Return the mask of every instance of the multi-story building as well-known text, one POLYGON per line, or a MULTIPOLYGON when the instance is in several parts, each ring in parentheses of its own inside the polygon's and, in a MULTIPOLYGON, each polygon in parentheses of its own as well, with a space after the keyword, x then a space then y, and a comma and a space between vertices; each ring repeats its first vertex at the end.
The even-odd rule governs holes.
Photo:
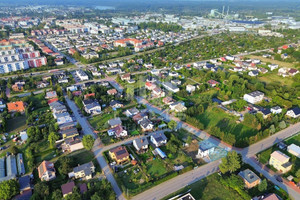
POLYGON ((250 103, 254 104, 258 103, 263 100, 264 96, 264 93, 259 91, 255 91, 248 94, 245 94, 243 98, 246 101, 250 103))
POLYGON ((292 163, 289 162, 290 157, 283 153, 279 151, 274 151, 271 155, 270 157, 269 164, 279 171, 279 172, 284 173, 288 172, 292 167, 292 163))
POLYGON ((24 39, 15 40, 9 39, 11 40, 4 40, 0 41, 0 74, 12 72, 21 70, 25 70, 29 68, 30 67, 40 67, 47 64, 47 60, 46 57, 41 57, 40 52, 35 50, 34 49, 34 48, 27 43, 24 39))

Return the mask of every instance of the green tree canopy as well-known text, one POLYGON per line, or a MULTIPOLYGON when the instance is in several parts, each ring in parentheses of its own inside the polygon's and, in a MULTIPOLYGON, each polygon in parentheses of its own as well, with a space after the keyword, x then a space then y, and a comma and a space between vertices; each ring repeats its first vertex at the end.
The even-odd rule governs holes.
POLYGON ((86 148, 84 149, 91 150, 94 144, 95 140, 91 135, 86 135, 84 136, 83 137, 82 142, 84 147, 86 148))
POLYGON ((238 170, 241 166, 241 161, 240 157, 236 151, 229 151, 226 157, 222 158, 222 162, 219 166, 220 170, 223 174, 228 172, 232 173, 238 170))
POLYGON ((11 198, 19 193, 19 185, 17 181, 13 179, 11 180, 4 181, 0 183, 0 199, 6 200, 11 199, 11 198))

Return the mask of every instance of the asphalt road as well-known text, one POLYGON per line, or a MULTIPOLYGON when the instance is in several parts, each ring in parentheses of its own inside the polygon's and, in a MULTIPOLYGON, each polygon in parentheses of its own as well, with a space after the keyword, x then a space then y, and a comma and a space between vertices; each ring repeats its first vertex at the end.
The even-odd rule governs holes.
POLYGON ((114 191, 118 200, 124 200, 126 199, 123 194, 114 178, 112 173, 109 168, 108 164, 106 162, 101 150, 101 142, 93 132, 91 128, 89 123, 85 117, 81 117, 81 116, 78 111, 79 108, 78 108, 74 102, 69 99, 67 95, 65 95, 65 98, 68 105, 72 111, 78 123, 82 126, 82 130, 85 135, 91 135, 96 139, 97 139, 95 143, 94 148, 92 149, 95 156, 108 181, 111 183, 114 191))

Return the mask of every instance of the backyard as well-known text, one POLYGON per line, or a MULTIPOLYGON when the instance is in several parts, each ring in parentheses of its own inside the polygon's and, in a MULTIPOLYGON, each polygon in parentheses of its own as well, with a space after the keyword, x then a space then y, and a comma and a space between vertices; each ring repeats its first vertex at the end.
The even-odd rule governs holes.
POLYGON ((26 121, 26 116, 24 115, 20 115, 22 116, 15 117, 11 119, 10 118, 7 122, 7 132, 12 133, 16 133, 23 130, 27 128, 26 121))

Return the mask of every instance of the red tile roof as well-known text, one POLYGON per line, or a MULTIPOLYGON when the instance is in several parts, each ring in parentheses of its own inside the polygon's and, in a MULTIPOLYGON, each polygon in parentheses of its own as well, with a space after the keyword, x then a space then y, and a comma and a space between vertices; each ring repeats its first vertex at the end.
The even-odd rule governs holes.
POLYGON ((8 112, 23 112, 25 111, 25 107, 23 102, 21 101, 16 101, 18 102, 13 102, 7 103, 8 112))

